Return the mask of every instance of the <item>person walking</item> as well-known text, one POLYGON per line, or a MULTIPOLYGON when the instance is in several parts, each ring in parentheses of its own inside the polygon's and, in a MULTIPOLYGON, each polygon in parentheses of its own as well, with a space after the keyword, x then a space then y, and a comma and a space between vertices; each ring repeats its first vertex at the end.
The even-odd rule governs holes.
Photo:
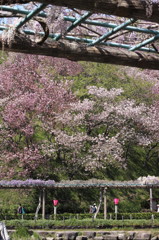
POLYGON ((23 221, 23 214, 25 214, 25 210, 23 206, 20 204, 19 205, 17 211, 18 214, 22 214, 21 215, 23 221))
POLYGON ((90 207, 90 213, 96 213, 97 209, 97 207, 95 203, 90 207))
POLYGON ((22 214, 22 207, 20 203, 17 210, 17 213, 22 214))
POLYGON ((95 203, 91 206, 90 207, 90 213, 92 213, 92 221, 94 221, 96 212, 97 212, 97 207, 95 203))

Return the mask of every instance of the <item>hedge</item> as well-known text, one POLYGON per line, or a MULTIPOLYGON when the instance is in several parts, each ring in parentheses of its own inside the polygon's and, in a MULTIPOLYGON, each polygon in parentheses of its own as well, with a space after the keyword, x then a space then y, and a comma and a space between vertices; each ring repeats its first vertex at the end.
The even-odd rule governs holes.
MULTIPOLYGON (((159 213, 155 212, 143 212, 139 213, 118 213, 116 217, 115 213, 108 213, 107 215, 107 219, 113 220, 114 219, 122 220, 127 219, 131 220, 132 219, 142 219, 149 220, 153 218, 155 219, 159 219, 159 213)), ((62 213, 64 214, 57 214, 56 216, 56 220, 62 220, 75 219, 80 220, 92 218, 92 214, 88 213, 82 214, 62 213)), ((20 214, 0 214, 0 221, 3 220, 7 220, 22 219, 22 218, 26 220, 34 220, 35 216, 35 213, 25 213, 27 214, 23 214, 23 216, 20 214)), ((53 220, 54 220, 54 215, 52 215, 46 214, 46 219, 53 220)), ((97 216, 97 219, 104 219, 104 217, 103 213, 99 213, 97 216)), ((39 213, 38 218, 41 219, 42 217, 41 213, 40 215, 39 213)))

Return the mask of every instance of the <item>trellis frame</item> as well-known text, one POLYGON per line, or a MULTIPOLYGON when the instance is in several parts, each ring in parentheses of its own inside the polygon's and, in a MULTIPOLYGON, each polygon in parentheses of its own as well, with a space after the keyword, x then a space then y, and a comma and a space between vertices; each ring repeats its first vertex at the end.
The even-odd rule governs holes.
MULTIPOLYGON (((17 31, 20 28, 31 19, 38 15, 45 18, 47 17, 45 13, 40 11, 46 8, 48 4, 63 6, 70 8, 76 8, 90 11, 78 18, 64 17, 64 20, 73 23, 66 30, 64 37, 58 33, 51 33, 47 36, 53 41, 51 43, 46 41, 42 46, 40 46, 34 42, 29 41, 25 39, 25 35, 35 35, 35 33, 32 29, 23 30, 24 35, 22 36, 17 32, 17 36, 14 40, 11 47, 4 43, 2 37, 0 40, 0 45, 5 47, 6 51, 20 52, 65 58, 75 61, 91 61, 105 63, 124 65, 135 67, 154 69, 159 69, 159 62, 158 47, 154 46, 152 48, 144 46, 155 42, 159 37, 159 31, 151 29, 146 29, 130 26, 130 24, 140 19, 147 20, 145 21, 159 22, 158 15, 158 4, 154 1, 152 1, 152 12, 151 16, 147 16, 146 9, 146 2, 132 0, 131 2, 127 0, 122 1, 116 0, 88 0, 90 1, 80 0, 75 1, 67 0, 37 0, 37 2, 41 4, 31 11, 19 10, 4 6, 13 3, 17 3, 22 4, 32 2, 32 0, 11 0, 5 1, 1 0, 2 6, 1 10, 5 12, 6 11, 18 14, 25 14, 24 18, 16 27, 17 31), (138 44, 133 46, 126 44, 122 44, 110 41, 106 41, 106 39, 115 33, 124 29, 131 31, 142 32, 142 33, 154 35, 155 36, 150 37, 138 44), (98 39, 82 38, 68 35, 75 27, 80 26, 81 23, 113 28, 98 39), (96 22, 88 19, 93 13, 104 13, 110 15, 129 17, 130 19, 119 25, 114 25, 107 22, 96 22)), ((0 25, 0 31, 7 30, 7 27, 0 25)), ((44 36, 45 32, 39 32, 40 35, 44 36)))
POLYGON ((111 188, 142 188, 147 189, 149 190, 150 198, 150 209, 152 212, 152 200, 153 202, 152 189, 155 188, 159 188, 159 179, 154 182, 149 180, 145 181, 136 180, 132 181, 112 181, 104 180, 92 179, 84 181, 81 180, 67 181, 56 182, 52 180, 45 181, 43 180, 36 180, 30 179, 25 181, 19 180, 13 180, 9 181, 1 180, 0 183, 0 189, 30 189, 34 188, 39 189, 40 193, 39 201, 40 207, 42 204, 42 218, 45 219, 45 204, 46 200, 45 197, 46 197, 45 193, 47 189, 52 189, 52 190, 61 188, 62 189, 66 189, 70 188, 74 189, 91 188, 96 188, 100 190, 100 192, 102 192, 104 200, 104 219, 108 218, 107 217, 107 199, 106 195, 108 190, 111 188))

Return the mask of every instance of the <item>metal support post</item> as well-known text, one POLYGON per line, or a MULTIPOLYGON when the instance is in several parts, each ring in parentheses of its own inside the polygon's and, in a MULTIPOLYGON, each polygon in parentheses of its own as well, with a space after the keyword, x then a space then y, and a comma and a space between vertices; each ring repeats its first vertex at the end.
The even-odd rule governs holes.
POLYGON ((105 188, 104 191, 104 218, 106 221, 107 217, 107 198, 106 194, 107 192, 107 188, 105 188))
POLYGON ((56 220, 57 208, 57 206, 54 206, 54 220, 56 220))
POLYGON ((118 205, 116 203, 115 208, 115 220, 117 220, 118 209, 118 205))
POLYGON ((150 190, 150 211, 153 211, 152 200, 153 200, 152 189, 151 187, 150 190))
POLYGON ((45 219, 45 199, 46 201, 45 196, 46 196, 45 193, 45 189, 43 189, 42 194, 42 219, 45 219))

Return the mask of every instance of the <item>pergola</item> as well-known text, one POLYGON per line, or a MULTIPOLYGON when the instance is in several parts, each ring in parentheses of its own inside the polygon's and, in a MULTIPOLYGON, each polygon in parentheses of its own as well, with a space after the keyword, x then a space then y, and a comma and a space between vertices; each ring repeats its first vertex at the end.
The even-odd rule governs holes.
POLYGON ((35 188, 39 190, 40 192, 39 198, 39 202, 40 208, 42 204, 42 217, 44 220, 45 216, 45 192, 48 188, 53 190, 61 188, 61 189, 72 188, 78 189, 89 188, 96 188, 100 190, 100 198, 99 202, 100 206, 104 197, 104 219, 108 218, 107 217, 107 198, 106 194, 107 190, 114 188, 128 188, 126 189, 135 188, 142 188, 149 189, 150 195, 150 209, 152 212, 152 200, 153 202, 152 189, 155 188, 159 188, 159 177, 153 177, 149 176, 147 177, 142 177, 136 180, 124 181, 114 181, 104 180, 92 179, 84 181, 85 180, 80 180, 66 181, 56 182, 53 180, 46 180, 48 181, 37 179, 38 180, 29 179, 24 181, 22 180, 13 180, 9 181, 3 180, 0 181, 0 189, 30 189, 35 188))
POLYGON ((159 38, 158 21, 159 23, 159 5, 158 1, 136 0, 128 1, 130 0, 75 0, 37 0, 35 7, 31 10, 24 9, 28 3, 32 3, 32 0, 1 0, 0 17, 5 19, 15 17, 23 17, 23 19, 16 25, 14 27, 5 20, 5 23, 1 21, 0 28, 1 32, 14 30, 14 37, 11 44, 8 44, 8 41, 4 41, 3 34, 0 37, 0 46, 7 51, 17 52, 50 56, 54 57, 65 58, 75 61, 89 61, 122 65, 159 70, 159 61, 158 46, 157 42, 159 38), (49 17, 45 11, 49 5, 65 7, 65 11, 66 15, 62 17, 68 26, 62 34, 59 31, 55 32, 50 32, 49 25, 48 27, 45 20, 49 17), (43 32, 38 32, 42 39, 38 42, 31 40, 28 36, 36 35, 36 31, 33 29, 27 29, 25 26, 31 19, 39 22, 43 29, 43 32), (78 28, 83 27, 88 28, 90 25, 92 29, 95 25, 98 29, 102 29, 102 33, 96 31, 95 35, 82 36, 78 36, 73 32, 78 28), (127 33, 130 35, 137 34, 138 40, 131 44, 123 41, 119 41, 118 36, 123 36, 127 33), (120 23, 112 22, 110 18, 112 16, 122 17, 119 22, 120 23), (100 13, 105 20, 92 20, 92 16, 96 14, 97 18, 100 13), (146 27, 139 27, 142 20, 142 25, 146 24, 146 27), (81 12, 78 10, 84 10, 81 12), (74 14, 69 14, 71 12, 74 14))

